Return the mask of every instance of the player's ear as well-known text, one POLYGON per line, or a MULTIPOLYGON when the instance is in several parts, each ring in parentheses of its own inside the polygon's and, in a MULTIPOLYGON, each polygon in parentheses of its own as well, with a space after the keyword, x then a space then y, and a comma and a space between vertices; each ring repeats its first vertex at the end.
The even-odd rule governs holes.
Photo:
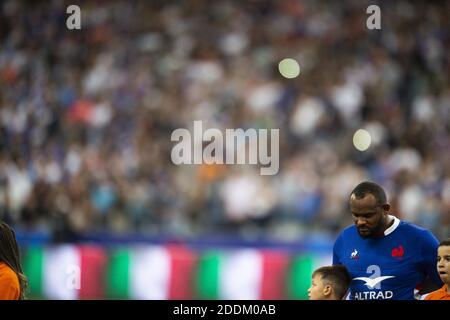
POLYGON ((324 296, 326 296, 327 297, 332 295, 332 287, 331 285, 327 285, 325 286, 324 287, 323 292, 324 296))
POLYGON ((385 204, 381 206, 384 212, 387 212, 385 213, 389 212, 389 211, 391 207, 389 203, 385 203, 385 204))

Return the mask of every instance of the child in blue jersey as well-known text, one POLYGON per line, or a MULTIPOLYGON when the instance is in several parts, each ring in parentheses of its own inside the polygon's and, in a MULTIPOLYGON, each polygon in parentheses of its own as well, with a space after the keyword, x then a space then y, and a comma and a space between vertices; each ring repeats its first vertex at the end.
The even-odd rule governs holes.
POLYGON ((350 196, 350 208, 355 225, 346 228, 339 235, 333 247, 333 264, 340 264, 346 266, 352 279, 349 290, 349 299, 365 300, 382 299, 411 300, 416 298, 414 291, 426 282, 432 282, 432 289, 443 285, 436 270, 436 252, 438 245, 438 241, 429 231, 407 222, 401 221, 397 218, 389 214, 390 206, 387 202, 384 190, 377 184, 370 182, 363 182, 354 189, 350 196))

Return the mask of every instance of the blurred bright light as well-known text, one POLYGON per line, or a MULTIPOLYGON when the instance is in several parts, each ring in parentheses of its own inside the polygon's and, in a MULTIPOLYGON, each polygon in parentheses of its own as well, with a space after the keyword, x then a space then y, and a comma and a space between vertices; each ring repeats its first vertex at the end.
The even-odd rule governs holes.
POLYGON ((291 79, 297 77, 300 73, 300 67, 297 61, 293 59, 289 58, 286 58, 279 62, 278 68, 281 75, 286 78, 291 79))
POLYGON ((353 137, 353 143, 356 149, 360 151, 364 151, 368 149, 370 146, 372 141, 371 136, 369 132, 363 129, 358 129, 355 133, 353 137))

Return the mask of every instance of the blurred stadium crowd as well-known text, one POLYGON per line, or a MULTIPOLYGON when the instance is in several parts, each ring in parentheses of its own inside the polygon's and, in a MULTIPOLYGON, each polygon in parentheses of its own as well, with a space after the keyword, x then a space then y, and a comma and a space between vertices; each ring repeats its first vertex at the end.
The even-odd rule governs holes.
POLYGON ((80 1, 82 30, 67 30, 66 25, 68 1, 4 1, 0 8, 0 218, 23 230, 65 235, 106 230, 118 234, 130 232, 192 236, 208 233, 220 233, 293 239, 301 235, 320 234, 334 235, 341 228, 352 223, 347 201, 351 189, 362 180, 373 180, 385 187, 396 215, 433 231, 439 239, 450 234, 450 26, 448 1, 386 1, 381 4, 382 30, 366 29, 367 1, 175 1, 163 1, 80 1), (170 161, 172 131, 177 128, 191 128, 195 119, 215 128, 280 128, 280 172, 273 176, 260 176, 257 166, 195 165, 176 166, 170 161), (283 79, 277 68, 278 62, 287 56, 296 59, 302 68, 297 79, 283 79), (362 127, 371 133, 373 145, 365 152, 356 151, 352 143, 352 134, 362 127))

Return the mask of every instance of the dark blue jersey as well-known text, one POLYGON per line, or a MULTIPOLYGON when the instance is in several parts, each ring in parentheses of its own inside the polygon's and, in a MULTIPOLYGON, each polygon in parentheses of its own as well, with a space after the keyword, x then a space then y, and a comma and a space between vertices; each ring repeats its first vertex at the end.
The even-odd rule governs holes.
POLYGON ((427 277, 431 277, 436 283, 442 285, 441 281, 437 272, 437 255, 438 241, 429 231, 407 222, 394 218, 394 224, 386 230, 382 238, 362 238, 354 225, 343 230, 338 237, 333 248, 333 264, 341 264, 346 266, 352 278, 349 299, 367 300, 372 299, 385 299, 408 300, 415 298, 414 291, 427 277))

